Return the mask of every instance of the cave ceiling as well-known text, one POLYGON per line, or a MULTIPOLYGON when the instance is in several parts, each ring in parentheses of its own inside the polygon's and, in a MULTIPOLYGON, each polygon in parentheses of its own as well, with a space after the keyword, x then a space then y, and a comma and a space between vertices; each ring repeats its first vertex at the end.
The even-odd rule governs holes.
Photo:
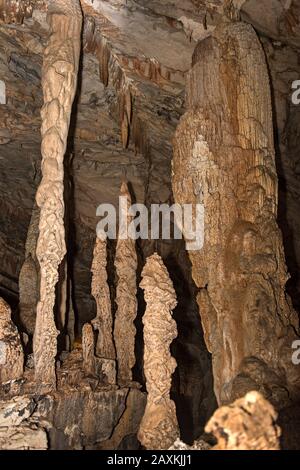
MULTIPOLYGON (((180 118, 184 112, 185 82, 197 41, 211 34, 230 2, 222 0, 81 0, 84 17, 83 45, 78 92, 73 111, 68 151, 66 156, 68 213, 72 220, 70 230, 76 231, 74 251, 77 255, 74 262, 78 289, 77 296, 84 304, 86 292, 90 289, 90 269, 96 221, 96 207, 103 202, 116 203, 122 178, 127 178, 130 182, 137 202, 172 202, 171 179, 172 138, 180 118), (124 122, 124 109, 130 105, 131 123, 124 122)), ((41 76, 42 56, 48 33, 46 19, 47 1, 9 1, 1 0, 0 5, 0 78, 6 85, 6 105, 0 105, 0 241, 1 263, 0 274, 1 294, 12 301, 17 301, 18 289, 18 274, 24 259, 24 246, 36 190, 40 179, 40 111, 42 104, 41 76)), ((262 36, 281 43, 290 50, 300 45, 299 2, 271 0, 256 1, 252 0, 241 1, 235 0, 234 5, 241 10, 242 19, 251 23, 262 36)))

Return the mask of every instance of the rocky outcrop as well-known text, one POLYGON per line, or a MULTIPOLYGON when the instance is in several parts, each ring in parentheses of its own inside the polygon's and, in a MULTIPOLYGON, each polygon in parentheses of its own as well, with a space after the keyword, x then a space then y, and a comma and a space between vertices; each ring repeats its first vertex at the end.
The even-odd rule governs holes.
POLYGON ((117 354, 118 374, 118 383, 129 384, 132 380, 132 369, 135 363, 135 337, 136 329, 134 323, 137 313, 137 282, 136 278, 137 270, 137 258, 135 242, 132 238, 128 237, 128 227, 134 218, 129 213, 129 209, 131 205, 131 198, 127 184, 123 182, 121 188, 120 195, 123 199, 124 206, 120 209, 123 213, 123 217, 124 225, 119 227, 118 239, 116 248, 115 265, 117 278, 116 297, 117 309, 115 317, 114 332, 114 340, 117 354))
POLYGON ((42 109, 42 179, 36 197, 37 203, 41 210, 39 227, 40 231, 37 247, 37 255, 41 269, 40 300, 37 307, 37 314, 34 341, 35 380, 43 387, 55 387, 56 380, 55 371, 55 358, 57 351, 56 339, 57 335, 53 310, 55 302, 55 289, 58 279, 58 268, 66 252, 64 222, 64 156, 67 146, 68 131, 70 123, 72 105, 76 91, 81 41, 82 16, 79 1, 61 0, 55 0, 49 4, 48 15, 51 29, 51 33, 47 47, 44 53, 44 59, 42 77, 42 83, 44 95, 44 105, 42 109))
POLYGON ((287 276, 281 236, 276 220, 278 203, 270 88, 265 59, 261 46, 252 27, 241 23, 225 23, 216 30, 214 36, 199 43, 194 53, 193 68, 189 75, 187 89, 188 111, 178 127, 174 143, 173 186, 176 201, 182 203, 205 204, 205 242, 202 250, 190 252, 194 280, 199 288, 198 301, 208 349, 212 352, 215 390, 219 403, 230 401, 254 389, 259 390, 280 408, 288 403, 288 389, 291 397, 297 397, 300 381, 298 370, 291 362, 290 350, 299 321, 285 294, 287 276))
POLYGON ((170 352, 170 346, 177 334, 176 322, 172 317, 172 312, 177 303, 175 292, 167 270, 157 253, 148 258, 142 272, 142 280, 140 285, 143 290, 147 307, 143 317, 145 349, 144 356, 144 368, 146 379, 146 387, 148 392, 146 409, 139 429, 138 438, 144 447, 151 450, 168 449, 178 436, 179 432, 175 406, 174 402, 170 399, 170 395, 172 375, 177 365, 170 352))
POLYGON ((23 374, 24 362, 24 355, 18 331, 11 319, 11 312, 9 307, 4 300, 0 297, 0 384, 3 383, 21 378, 23 374))
POLYGON ((267 401, 258 392, 249 392, 245 397, 237 400, 231 405, 222 407, 218 409, 208 423, 205 429, 207 433, 211 433, 218 439, 218 444, 214 446, 212 450, 280 450, 280 444, 279 440, 281 432, 279 427, 276 424, 277 414, 271 404, 267 401))

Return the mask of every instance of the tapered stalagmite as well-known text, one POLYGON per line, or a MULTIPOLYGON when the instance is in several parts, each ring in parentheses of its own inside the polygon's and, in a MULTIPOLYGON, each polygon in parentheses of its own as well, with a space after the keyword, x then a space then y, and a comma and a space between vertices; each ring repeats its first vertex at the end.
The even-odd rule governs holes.
POLYGON ((277 414, 271 404, 266 400, 257 392, 249 392, 246 396, 237 400, 232 404, 222 407, 217 410, 209 421, 205 428, 205 432, 214 434, 219 443, 211 450, 279 450, 281 430, 276 424, 277 414))
MULTIPOLYGON (((132 379, 132 369, 135 363, 135 338, 136 330, 134 324, 137 312, 137 301, 136 297, 137 289, 136 282, 137 260, 135 241, 126 236, 127 229, 124 224, 124 227, 120 227, 119 232, 116 250, 115 267, 116 267, 117 281, 116 302, 118 306, 115 319, 114 338, 117 353, 118 373, 118 379, 119 383, 129 383, 132 379)), ((124 206, 121 210, 123 211, 124 215, 123 219, 125 220, 126 205, 129 208, 131 204, 131 199, 127 184, 123 181, 120 194, 123 198, 124 206)), ((128 226, 132 222, 133 217, 128 214, 127 219, 128 226)))
POLYGON ((148 258, 142 273, 142 279, 140 286, 144 291, 145 300, 147 304, 146 311, 143 318, 145 351, 144 352, 144 368, 148 395, 146 409, 139 430, 138 437, 143 446, 149 449, 168 449, 179 436, 179 432, 175 406, 174 402, 170 399, 170 395, 172 375, 177 365, 175 360, 170 353, 170 345, 177 336, 177 326, 172 317, 172 311, 177 305, 176 295, 167 270, 158 254, 155 254, 148 258))
POLYGON ((0 383, 4 383, 13 380, 18 379, 22 376, 23 372, 24 358, 23 351, 18 331, 11 319, 11 310, 4 300, 0 297, 0 383))
POLYGON ((299 371, 291 362, 291 347, 298 324, 296 315, 286 298, 285 289, 287 278, 281 235, 276 222, 277 208, 277 180, 273 137, 270 87, 264 53, 252 27, 242 23, 225 23, 217 28, 213 36, 198 44, 193 57, 193 67, 189 75, 187 87, 187 101, 188 109, 177 130, 174 143, 173 184, 176 203, 203 203, 205 210, 205 237, 203 250, 190 251, 193 268, 193 277, 199 289, 198 299, 207 347, 212 354, 215 390, 219 402, 229 402, 251 390, 261 390, 276 406, 285 406, 288 400, 287 388, 292 398, 299 389, 299 371))
POLYGON ((115 350, 113 340, 113 322, 109 287, 107 281, 107 241, 97 237, 96 239, 93 256, 92 269, 92 294, 96 301, 97 309, 97 313, 96 318, 92 321, 94 328, 99 331, 96 348, 96 353, 98 357, 109 359, 115 359, 115 350))
POLYGON ((41 213, 35 203, 32 210, 32 214, 28 230, 25 248, 25 260, 21 269, 19 277, 19 299, 20 297, 19 313, 21 322, 27 334, 32 336, 34 332, 36 317, 36 309, 38 301, 39 289, 39 275, 38 262, 36 256, 37 243, 39 230, 38 230, 40 214, 41 213))
POLYGON ((57 347, 57 332, 54 319, 55 287, 58 280, 58 268, 66 253, 65 240, 64 217, 64 169, 63 162, 66 149, 72 106, 76 90, 81 41, 82 15, 79 0, 49 0, 48 17, 51 31, 48 44, 45 50, 42 74, 42 82, 44 97, 44 105, 42 109, 42 180, 38 190, 36 200, 41 210, 39 229, 40 230, 37 248, 37 256, 40 264, 41 272, 40 300, 37 309, 37 316, 34 340, 35 379, 41 384, 48 385, 55 387, 55 359, 57 347))

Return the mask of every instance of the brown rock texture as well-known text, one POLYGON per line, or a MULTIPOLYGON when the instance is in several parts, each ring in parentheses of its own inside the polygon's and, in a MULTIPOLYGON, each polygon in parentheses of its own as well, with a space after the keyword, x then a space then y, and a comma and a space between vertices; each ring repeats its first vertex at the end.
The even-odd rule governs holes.
POLYGON ((3 383, 21 378, 23 374, 24 356, 22 347, 18 331, 11 319, 11 312, 7 303, 0 297, 0 383, 3 383))
POLYGON ((277 414, 271 404, 266 400, 257 392, 249 392, 245 397, 237 400, 232 404, 228 406, 224 406, 218 409, 208 423, 205 429, 207 433, 213 433, 218 440, 218 444, 213 447, 212 450, 280 450, 279 438, 281 433, 280 429, 276 424, 277 414))
POLYGON ((64 169, 63 162, 66 149, 72 106, 76 90, 81 42, 82 14, 79 1, 63 0, 54 0, 49 3, 48 16, 51 32, 47 46, 44 52, 44 58, 42 76, 42 84, 44 96, 44 105, 42 109, 42 179, 36 197, 37 203, 41 210, 39 227, 40 231, 37 248, 37 256, 40 264, 41 272, 40 300, 37 309, 37 315, 34 339, 34 356, 36 381, 45 386, 55 387, 56 380, 55 371, 55 359, 57 347, 56 343, 57 331, 54 320, 53 308, 55 301, 55 287, 58 280, 58 268, 66 253, 65 240, 64 217, 64 169))
POLYGON ((216 30, 213 36, 199 43, 194 53, 193 66, 188 78, 187 91, 188 111, 181 120, 174 141, 173 186, 176 203, 203 203, 205 210, 205 240, 203 250, 190 252, 193 269, 193 277, 199 289, 198 299, 207 347, 212 354, 215 390, 219 403, 229 402, 253 389, 260 390, 275 404, 282 407, 287 403, 288 389, 291 397, 295 397, 299 390, 300 381, 298 369, 292 364, 290 350, 298 324, 297 317, 286 296, 285 285, 288 278, 285 263, 281 234, 276 223, 277 209, 277 178, 275 165, 270 88, 265 58, 259 41, 251 26, 238 22, 221 24, 216 30))
POLYGON ((113 341, 113 324, 111 303, 110 292, 107 280, 107 242, 97 237, 94 248, 92 267, 92 284, 91 288, 92 294, 95 299, 97 307, 97 314, 95 319, 93 319, 92 323, 95 329, 98 330, 98 335, 96 347, 96 353, 99 358, 115 359, 115 349, 113 341))
MULTIPOLYGON (((116 248, 115 265, 117 278, 116 297, 117 309, 115 317, 114 334, 114 340, 117 354, 118 374, 118 383, 126 383, 132 382, 132 369, 135 363, 135 338, 136 330, 134 324, 137 312, 137 298, 136 300, 137 286, 136 276, 137 268, 137 258, 135 240, 126 236, 126 227, 119 227, 117 244, 116 248)), ((131 207, 131 197, 128 188, 127 183, 123 182, 121 186, 120 196, 126 198, 127 208, 131 207)), ((131 215, 127 214, 127 225, 134 219, 131 215)), ((126 220, 125 207, 122 208, 124 221, 126 220)))
POLYGON ((82 343, 83 363, 83 367, 86 374, 91 374, 91 375, 95 374, 95 359, 94 352, 95 348, 94 339, 94 333, 92 325, 87 323, 83 326, 82 333, 82 343))
POLYGON ((39 278, 38 261, 36 255, 36 251, 39 232, 39 225, 40 211, 36 204, 34 204, 26 238, 25 249, 25 259, 20 272, 19 279, 19 297, 20 301, 19 306, 19 314, 21 323, 28 335, 33 336, 35 327, 36 315, 36 309, 39 297, 39 278))
POLYGON ((168 449, 172 445, 179 435, 179 431, 176 413, 175 404, 170 398, 172 375, 177 365, 170 352, 170 345, 177 335, 177 326, 172 317, 172 311, 177 305, 176 295, 167 270, 159 255, 156 253, 148 258, 142 272, 142 279, 140 286, 144 291, 145 300, 147 304, 146 311, 143 317, 145 350, 144 351, 144 370, 146 378, 146 385, 148 394, 146 409, 139 429, 138 438, 144 447, 151 450, 168 449))

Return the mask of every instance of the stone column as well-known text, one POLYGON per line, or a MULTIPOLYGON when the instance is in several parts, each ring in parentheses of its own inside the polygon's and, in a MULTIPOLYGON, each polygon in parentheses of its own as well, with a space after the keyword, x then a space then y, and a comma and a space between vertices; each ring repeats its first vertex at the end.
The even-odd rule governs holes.
POLYGON ((172 311, 177 305, 176 295, 167 270, 157 253, 148 258, 143 270, 140 286, 143 290, 147 306, 143 319, 145 348, 144 353, 144 368, 146 379, 146 385, 148 394, 145 412, 139 428, 138 438, 145 448, 153 450, 168 449, 179 436, 179 431, 176 413, 175 404, 170 398, 172 375, 177 365, 175 360, 170 353, 170 345, 177 336, 177 326, 172 317, 172 311))
POLYGON ((113 340, 113 324, 111 304, 110 293, 109 287, 107 281, 107 241, 97 237, 94 248, 92 267, 92 286, 91 290, 97 306, 97 313, 96 317, 92 322, 93 326, 99 332, 97 340, 96 351, 97 357, 115 360, 115 350, 113 340))
POLYGON ((287 405, 289 397, 296 397, 300 389, 299 371, 291 362, 291 347, 298 325, 297 317, 285 293, 287 277, 281 234, 277 225, 277 178, 275 162, 270 84, 263 50, 253 28, 249 24, 228 22, 219 26, 211 37, 199 43, 193 55, 193 66, 187 81, 187 112, 180 122, 174 141, 173 186, 176 203, 205 204, 205 239, 203 249, 190 252, 194 280, 199 289, 198 301, 208 349, 212 354, 215 390, 219 403, 229 402, 251 390, 259 390, 279 407, 287 405))
POLYGON ((79 0, 49 0, 48 17, 50 28, 50 36, 45 50, 42 74, 42 84, 44 96, 44 105, 41 112, 42 116, 42 180, 37 193, 36 199, 41 211, 39 229, 40 230, 37 248, 37 256, 40 264, 41 272, 40 300, 38 304, 36 326, 34 340, 35 377, 40 386, 56 387, 55 360, 57 349, 57 331, 54 319, 55 289, 58 279, 58 268, 66 253, 65 240, 64 217, 64 167, 63 162, 66 149, 72 106, 76 91, 81 42, 82 15, 79 0))
MULTIPOLYGON (((125 238, 125 227, 120 227, 119 232, 116 250, 115 264, 117 277, 116 302, 118 307, 115 318, 114 335, 114 340, 117 354, 118 376, 118 383, 125 385, 132 381, 132 369, 135 363, 135 338, 136 330, 134 324, 137 312, 137 301, 136 297, 137 291, 136 281, 137 259, 135 241, 130 238, 125 238)), ((123 181, 120 194, 127 202, 127 211, 131 204, 131 198, 127 184, 123 181)), ((128 215, 124 205, 123 212, 123 220, 127 219, 128 226, 134 217, 128 215)))

